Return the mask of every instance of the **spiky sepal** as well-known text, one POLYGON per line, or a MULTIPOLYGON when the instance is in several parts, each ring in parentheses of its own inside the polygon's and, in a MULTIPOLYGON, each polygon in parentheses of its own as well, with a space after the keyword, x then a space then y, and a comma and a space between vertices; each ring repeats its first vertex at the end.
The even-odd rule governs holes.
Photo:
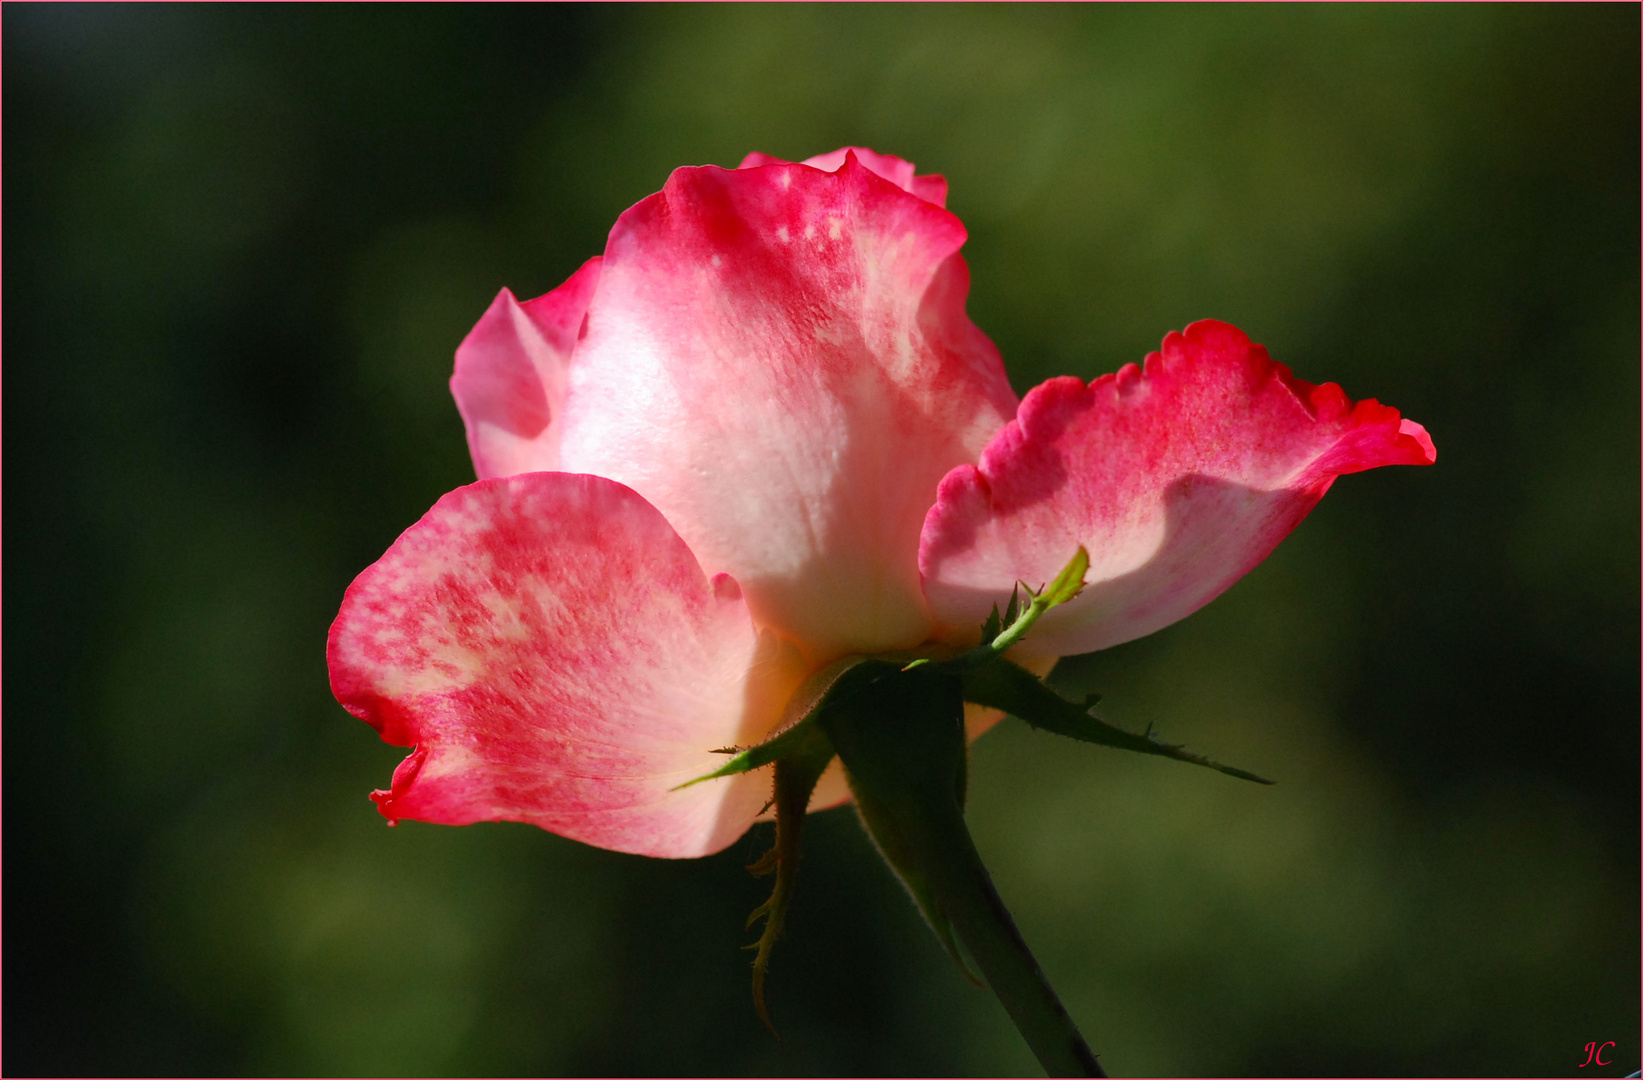
POLYGON ((791 900, 800 862, 802 830, 809 799, 819 779, 835 755, 829 737, 820 726, 806 723, 788 751, 774 762, 773 801, 776 817, 775 839, 772 848, 747 869, 756 875, 776 874, 772 896, 751 913, 746 924, 749 929, 762 917, 765 921, 759 940, 747 948, 755 950, 752 984, 753 1000, 760 1019, 773 1034, 779 1034, 770 1018, 765 999, 765 984, 772 948, 781 931, 791 900))

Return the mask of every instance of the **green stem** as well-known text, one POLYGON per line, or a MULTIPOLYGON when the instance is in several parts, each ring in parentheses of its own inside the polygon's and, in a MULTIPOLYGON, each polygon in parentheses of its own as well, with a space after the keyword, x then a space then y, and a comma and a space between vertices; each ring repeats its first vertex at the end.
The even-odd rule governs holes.
POLYGON ((931 889, 996 996, 1050 1077, 1102 1077, 1106 1074, 1046 978, 998 894, 961 817, 957 813, 932 815, 930 846, 950 857, 922 859, 931 889))
POLYGON ((959 800, 965 759, 962 686, 959 676, 930 665, 908 670, 890 669, 863 687, 863 692, 818 716, 846 769, 862 820, 887 861, 908 887, 937 934, 949 948, 955 930, 1034 1054, 1050 1076, 1106 1076, 1043 974, 996 891, 968 832, 959 800))

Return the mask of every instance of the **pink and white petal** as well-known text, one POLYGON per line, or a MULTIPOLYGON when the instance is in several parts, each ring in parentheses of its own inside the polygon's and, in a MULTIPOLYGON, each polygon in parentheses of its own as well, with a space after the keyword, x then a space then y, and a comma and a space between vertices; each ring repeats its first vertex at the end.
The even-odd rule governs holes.
POLYGON ((1233 326, 1206 320, 1170 335, 1140 370, 1134 364, 1086 385, 1074 377, 1055 378, 1027 393, 1014 420, 989 443, 976 466, 960 466, 945 477, 924 528, 919 559, 932 611, 954 641, 972 640, 994 603, 1006 600, 1016 579, 1036 587, 1053 579, 1082 543, 1090 554, 1089 585, 1077 599, 1046 614, 1028 638, 1034 651, 1066 655, 1106 648, 1153 632, 1201 608, 1264 559, 1316 504, 1338 475, 1393 464, 1431 464, 1437 456, 1424 428, 1371 399, 1353 404, 1335 384, 1316 386, 1298 379, 1233 326))
POLYGON ((600 257, 592 258, 558 289, 520 305, 510 290, 504 289, 457 349, 451 389, 465 424, 471 456, 479 479, 557 469, 559 434, 556 423, 564 397, 566 374, 574 347, 599 278, 600 257))
MULTIPOLYGON (((863 147, 846 147, 837 150, 808 158, 801 163, 826 172, 836 172, 844 166, 847 156, 854 154, 860 163, 871 171, 928 202, 944 208, 949 186, 944 177, 934 174, 917 176, 914 164, 898 157, 882 154, 863 147)), ((746 156, 739 167, 744 169, 773 164, 789 164, 784 160, 756 151, 746 156)))
POLYGON ((842 654, 916 646, 932 629, 919 582, 917 551, 922 519, 945 472, 976 455, 1016 406, 996 350, 964 313, 969 274, 957 252, 966 235, 956 216, 908 194, 862 165, 852 153, 836 173, 785 163, 744 170, 689 168, 675 171, 664 190, 626 211, 611 234, 596 296, 569 375, 559 467, 608 477, 629 485, 662 511, 707 569, 736 576, 759 623, 801 643, 814 664, 842 654))
POLYGON ((714 749, 763 739, 800 676, 754 628, 734 579, 708 577, 662 515, 631 490, 603 478, 559 473, 535 473, 472 484, 447 494, 351 585, 329 636, 328 657, 333 693, 350 712, 376 727, 386 742, 416 748, 395 772, 390 790, 373 794, 384 816, 447 824, 513 819, 604 848, 661 857, 701 856, 726 847, 755 819, 768 792, 769 776, 756 774, 671 790, 724 764, 714 749))

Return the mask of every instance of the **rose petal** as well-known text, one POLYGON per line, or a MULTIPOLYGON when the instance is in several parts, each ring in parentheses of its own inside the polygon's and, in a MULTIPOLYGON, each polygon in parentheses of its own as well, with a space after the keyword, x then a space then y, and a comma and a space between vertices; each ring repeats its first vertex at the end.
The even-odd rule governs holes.
POLYGON ((564 401, 560 468, 610 477, 634 488, 665 514, 706 568, 736 576, 758 621, 803 644, 812 660, 919 644, 931 629, 917 574, 918 532, 942 474, 975 456, 1016 404, 996 351, 963 312, 969 273, 956 253, 966 234, 956 217, 887 183, 851 154, 835 174, 788 163, 737 171, 710 167, 679 169, 662 192, 626 211, 612 233, 564 401))
POLYGON ((457 349, 451 388, 466 427, 468 443, 477 474, 482 479, 558 468, 559 436, 556 423, 565 393, 566 373, 577 337, 598 282, 600 258, 592 258, 558 289, 521 305, 510 290, 504 289, 457 349))
POLYGON ((728 846, 755 819, 768 792, 769 776, 755 774, 670 790, 723 764, 715 748, 758 741, 767 734, 799 675, 754 629, 736 583, 725 575, 709 581, 692 554, 655 508, 621 485, 589 475, 535 473, 473 484, 447 495, 351 585, 330 635, 328 653, 333 692, 349 711, 377 728, 386 742, 417 747, 395 773, 390 791, 373 794, 385 816, 448 824, 493 820, 524 821, 596 846, 665 858, 702 855, 728 846))
POLYGON ((1231 325, 1204 320, 1168 337, 1142 370, 1130 365, 1087 386, 1071 377, 1050 380, 1027 394, 1014 420, 989 443, 976 466, 960 466, 943 480, 921 537, 920 563, 932 611, 955 641, 972 640, 993 604, 1006 601, 1016 579, 1037 588, 1054 578, 1081 544, 1090 552, 1089 585, 1077 599, 1046 614, 1028 638, 1034 651, 1065 655, 1102 649, 1153 632, 1201 608, 1264 559, 1324 495, 1336 476, 1389 464, 1431 464, 1436 453, 1423 428, 1371 399, 1353 404, 1336 384, 1306 384, 1231 325))
MULTIPOLYGON (((854 154, 863 166, 907 191, 938 206, 944 207, 948 189, 946 179, 938 174, 916 175, 914 164, 898 157, 881 154, 864 147, 847 147, 805 159, 802 164, 831 173, 842 168, 848 155, 854 154)), ((789 164, 785 160, 756 151, 746 156, 738 168, 744 169, 773 164, 789 164)))

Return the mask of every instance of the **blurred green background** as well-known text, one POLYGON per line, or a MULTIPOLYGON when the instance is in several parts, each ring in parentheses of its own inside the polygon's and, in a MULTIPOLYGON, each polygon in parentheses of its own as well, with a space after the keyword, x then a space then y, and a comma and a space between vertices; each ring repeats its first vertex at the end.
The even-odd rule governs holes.
POLYGON ((1167 331, 1209 315, 1240 325, 1303 376, 1394 404, 1434 433, 1440 464, 1347 477, 1269 561, 1199 615, 1143 641, 1062 664, 1061 684, 1104 693, 1104 714, 1280 779, 1272 790, 1002 726, 974 750, 971 822, 1005 897, 1084 1030, 1114 1073, 1623 1074, 1639 1065, 1639 10, 1635 5, 1527 7, 440 7, 4 6, 5 164, 5 1070, 10 1074, 675 1074, 1034 1073, 1035 1066, 992 998, 959 979, 846 810, 819 815, 771 993, 782 1041, 763 1033, 750 1005, 743 919, 770 887, 740 869, 768 843, 759 830, 717 858, 666 863, 594 850, 521 825, 386 828, 365 796, 402 758, 329 698, 323 641, 345 585, 441 494, 472 477, 447 383, 453 348, 502 285, 536 296, 599 250, 616 215, 686 163, 734 164, 753 148, 793 158, 859 142, 944 174, 971 236, 972 316, 999 343, 1018 391, 1058 372, 1091 377, 1142 357, 1167 331), (1580 1067, 1586 1042, 1611 1040, 1610 1068, 1580 1067))

